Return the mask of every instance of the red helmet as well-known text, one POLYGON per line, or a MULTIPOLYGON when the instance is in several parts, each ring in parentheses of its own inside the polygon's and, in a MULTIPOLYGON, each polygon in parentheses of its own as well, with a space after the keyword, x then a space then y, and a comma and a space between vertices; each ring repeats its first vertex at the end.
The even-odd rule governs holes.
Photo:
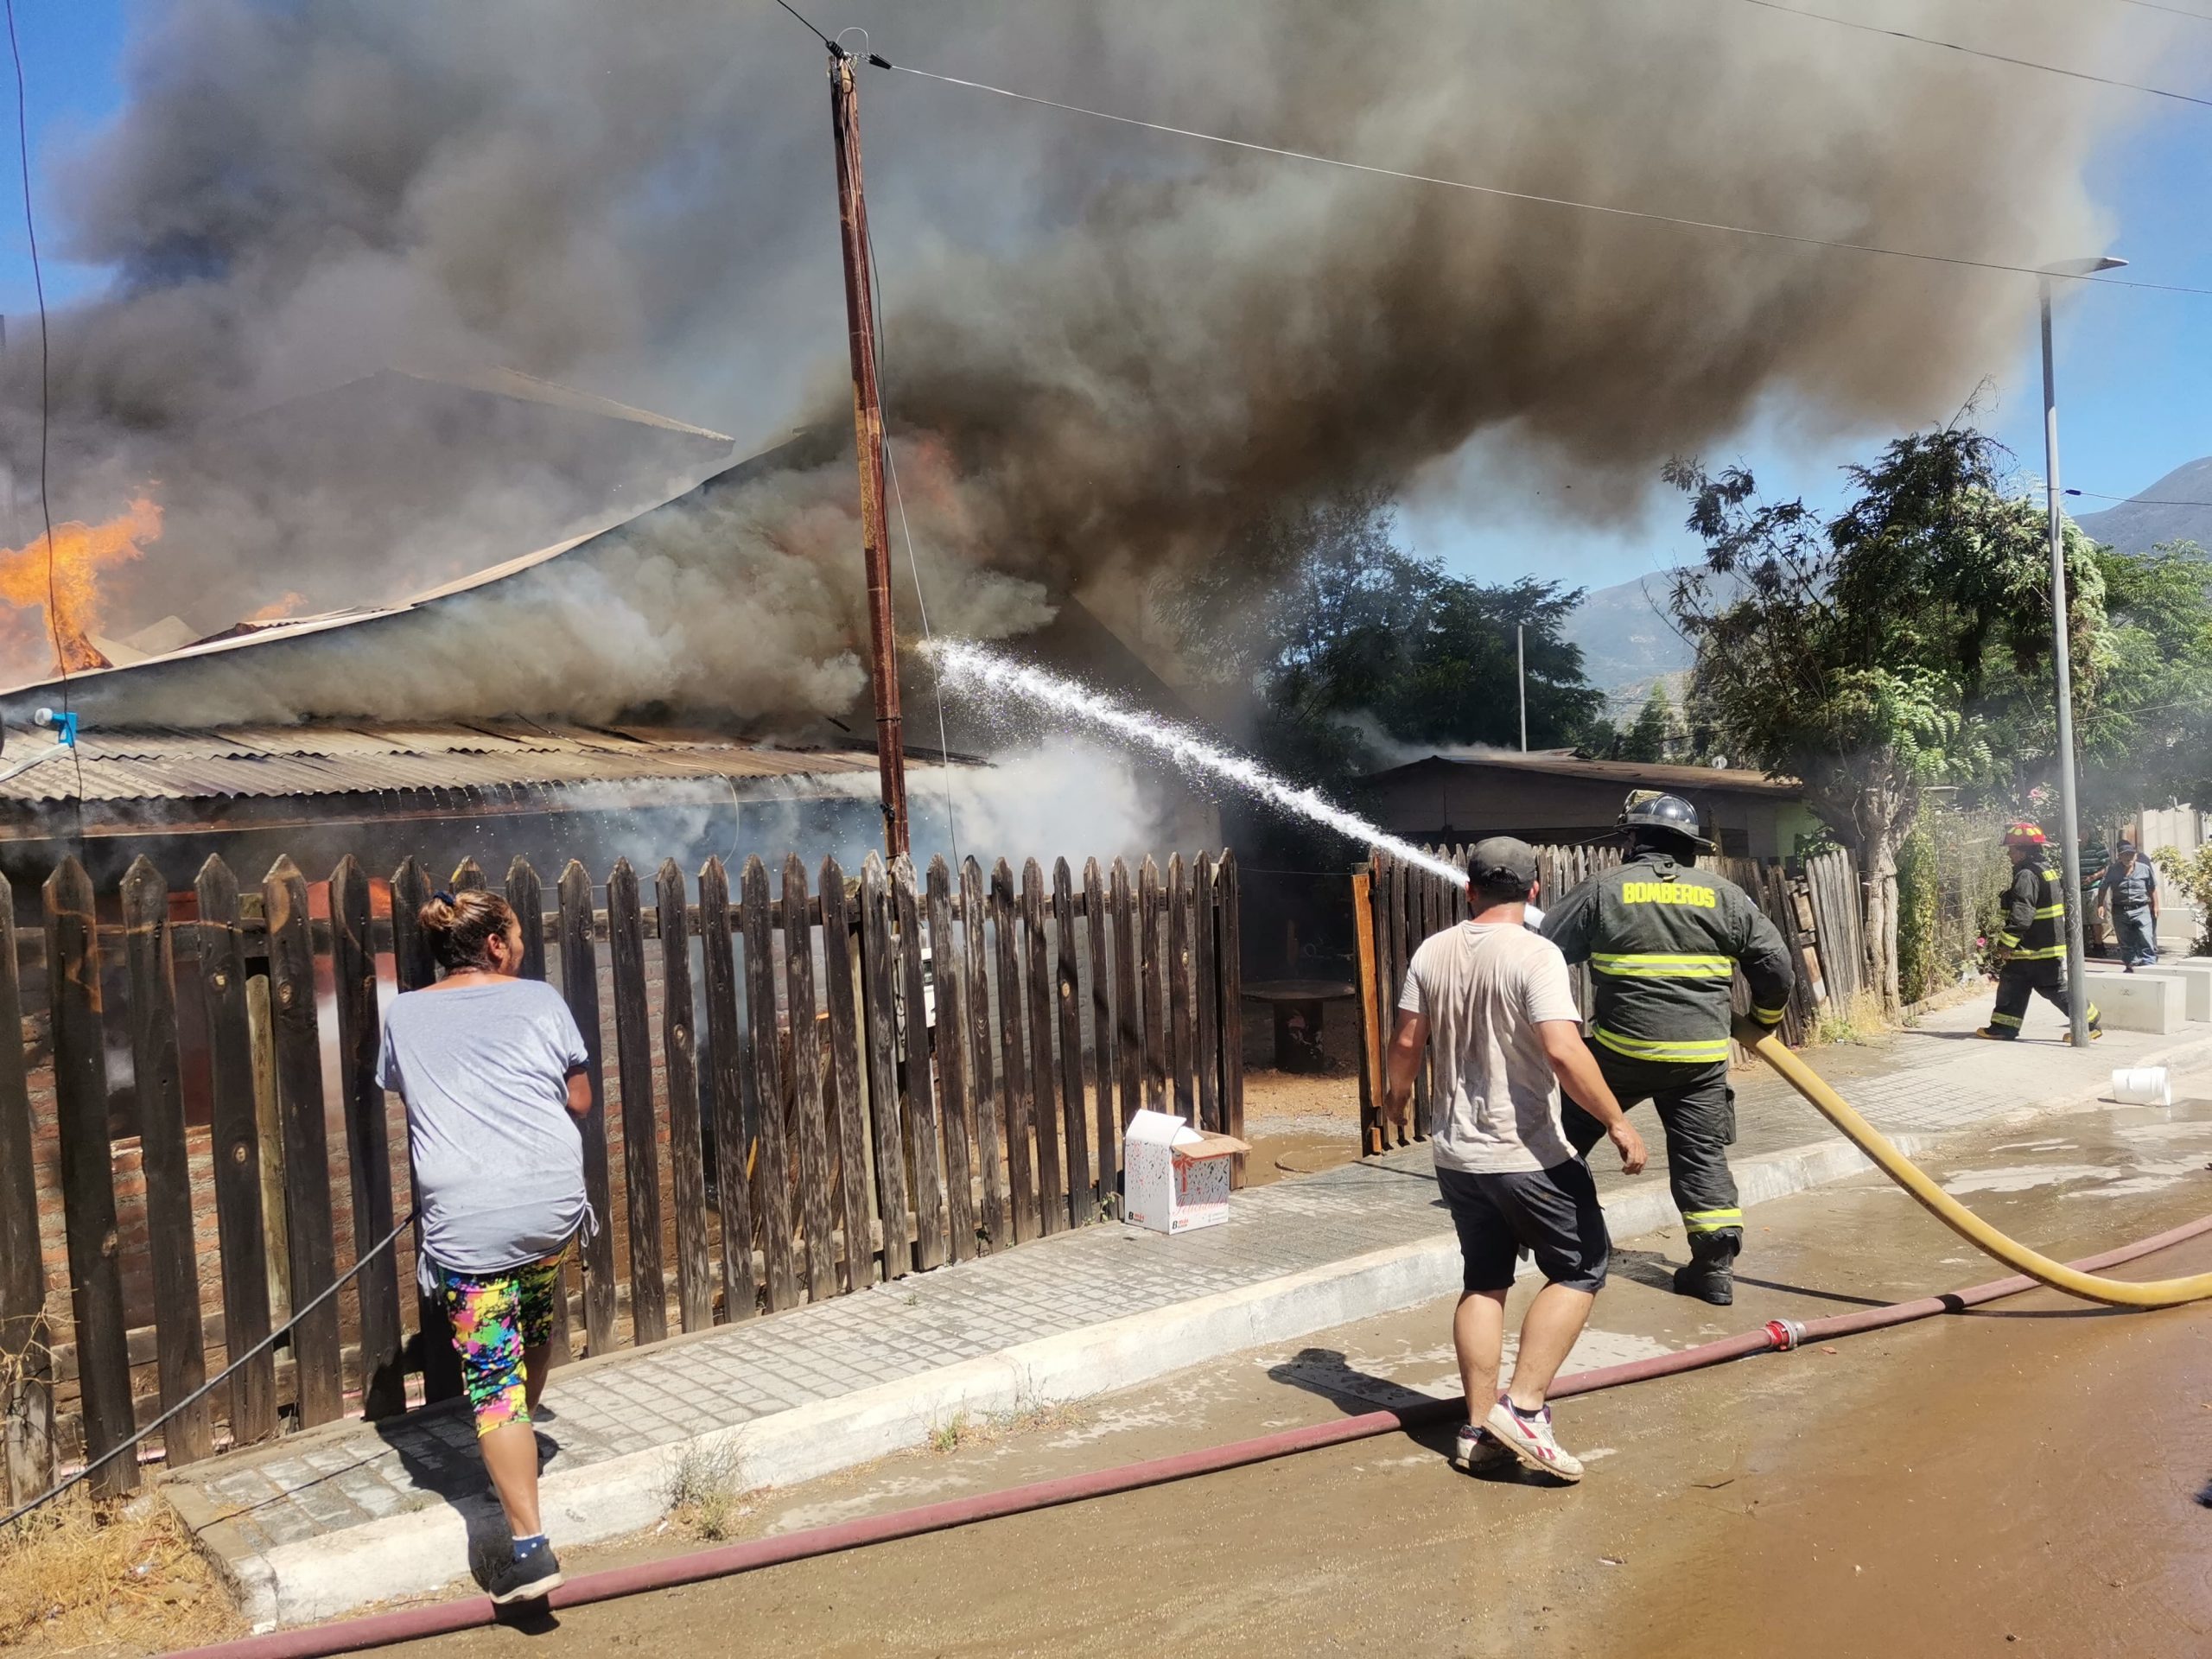
POLYGON ((2004 839, 2006 847, 2023 846, 2041 847, 2046 844, 2046 837, 2041 828, 2032 823, 2020 822, 2008 825, 2004 839))

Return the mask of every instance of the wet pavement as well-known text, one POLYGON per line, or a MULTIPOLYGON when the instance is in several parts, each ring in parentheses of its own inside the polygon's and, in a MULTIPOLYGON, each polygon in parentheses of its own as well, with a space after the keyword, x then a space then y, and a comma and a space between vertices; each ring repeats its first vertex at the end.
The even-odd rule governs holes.
MULTIPOLYGON (((421 1646, 467 1655, 726 1649, 823 1655, 1182 1652, 1726 1656, 1783 1649, 1818 1659, 1875 1653, 2195 1654, 2212 1648, 2212 1309, 2118 1313, 2036 1292, 1979 1311, 1561 1402, 1558 1433, 1591 1466, 1581 1487, 1460 1475, 1443 1460, 1449 1430, 1385 1437, 1185 1483, 559 1615, 549 1630, 482 1631, 421 1646)), ((1454 1391, 1446 1302, 1196 1368, 1036 1425, 962 1425, 947 1444, 758 1499, 738 1532, 774 1533, 1329 1420, 1407 1389, 1454 1391)), ((1713 1310, 1664 1291, 1679 1234, 1622 1241, 1615 1275, 1569 1370, 1691 1344, 1783 1316, 1805 1319, 1999 1277, 1992 1265, 1876 1175, 1768 1205, 1755 1213, 1735 1307, 1713 1310)), ((2182 1078, 2187 1101, 2173 1109, 2084 1108, 1955 1139, 1929 1165, 1963 1201, 2024 1243, 2071 1258, 2212 1211, 2212 1071, 2182 1078)), ((671 1533, 572 1554, 572 1573, 694 1548, 671 1533)), ((2200 1240, 2120 1271, 2145 1279, 2212 1269, 2212 1240, 2200 1240)))

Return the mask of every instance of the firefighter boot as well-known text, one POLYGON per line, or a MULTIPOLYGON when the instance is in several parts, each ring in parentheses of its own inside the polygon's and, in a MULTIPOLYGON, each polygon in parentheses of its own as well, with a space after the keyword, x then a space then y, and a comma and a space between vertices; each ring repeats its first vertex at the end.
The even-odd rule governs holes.
POLYGON ((1692 1234, 1688 1241, 1692 1260, 1673 1274, 1673 1287, 1676 1293, 1720 1306, 1732 1304, 1732 1262, 1740 1248, 1740 1235, 1732 1231, 1692 1234))

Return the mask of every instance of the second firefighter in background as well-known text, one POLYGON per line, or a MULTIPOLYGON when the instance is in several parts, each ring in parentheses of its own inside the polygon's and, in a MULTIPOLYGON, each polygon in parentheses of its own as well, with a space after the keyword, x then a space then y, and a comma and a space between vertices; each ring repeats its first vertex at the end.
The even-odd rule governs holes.
MULTIPOLYGON (((1572 963, 1587 962, 1592 976, 1592 1045, 1605 1080, 1624 1109, 1652 1099, 1664 1134, 1671 1192, 1685 1226, 1692 1260, 1674 1275, 1677 1292, 1724 1306, 1732 1301, 1732 1264, 1743 1244, 1742 1212, 1726 1152, 1735 1138, 1734 1095, 1728 1083, 1733 975, 1739 965, 1749 984, 1754 1020, 1779 1024, 1796 975, 1783 935, 1746 893, 1719 874, 1694 868, 1698 852, 1712 850, 1689 802, 1643 790, 1630 795, 1620 820, 1628 837, 1624 863, 1589 877, 1547 913, 1542 931, 1572 963)), ((1605 1130, 1570 1099, 1562 1104, 1564 1127, 1577 1152, 1586 1153, 1605 1130)))
MULTIPOLYGON (((2070 995, 2067 975, 2063 877, 2049 865, 2044 831, 2033 823, 2018 823, 2007 829, 2005 843, 2014 868, 2003 900, 2005 919, 1990 952, 1998 982, 1990 1026, 1978 1029, 1977 1036, 1993 1040, 2017 1040, 2032 995, 2040 994, 2071 1021, 2070 995)), ((2092 1042, 2102 1037, 2099 1010, 2093 1002, 2085 1010, 2086 1025, 2092 1042)))

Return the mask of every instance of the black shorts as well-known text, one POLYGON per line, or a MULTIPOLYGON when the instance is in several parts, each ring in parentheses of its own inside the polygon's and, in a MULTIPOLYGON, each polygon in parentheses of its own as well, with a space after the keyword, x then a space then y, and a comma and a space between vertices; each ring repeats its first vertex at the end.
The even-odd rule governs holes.
POLYGON ((1548 1282, 1595 1294, 1607 1276, 1610 1248, 1608 1230, 1588 1166, 1579 1159, 1541 1171, 1473 1173, 1438 1167, 1439 1187, 1453 1218, 1464 1259, 1463 1290, 1467 1294, 1503 1291, 1511 1284, 1519 1248, 1527 1246, 1548 1282))

